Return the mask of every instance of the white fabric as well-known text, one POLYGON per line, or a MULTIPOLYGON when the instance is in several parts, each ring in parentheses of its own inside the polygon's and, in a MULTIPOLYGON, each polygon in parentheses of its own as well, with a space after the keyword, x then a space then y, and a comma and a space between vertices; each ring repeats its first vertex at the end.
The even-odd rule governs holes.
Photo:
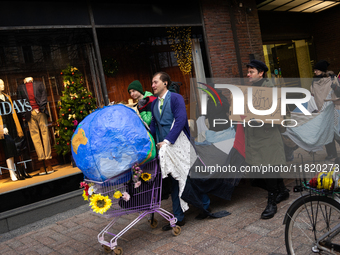
POLYGON ((315 101, 314 96, 311 96, 311 98, 308 103, 308 107, 307 110, 311 113, 316 110, 318 111, 318 109, 315 101))
POLYGON ((164 178, 171 174, 173 178, 179 182, 179 192, 180 204, 183 211, 184 212, 189 209, 188 203, 181 199, 182 192, 183 193, 189 171, 193 164, 197 158, 197 156, 193 147, 185 134, 182 130, 174 144, 168 145, 166 144, 162 146, 159 152, 161 172, 162 172, 162 177, 164 178))
POLYGON ((202 142, 206 140, 206 138, 205 133, 208 129, 205 122, 205 116, 200 116, 197 120, 196 122, 197 126, 197 131, 198 135, 196 141, 198 142, 202 142))
POLYGON ((231 138, 233 139, 230 139, 223 141, 215 143, 213 143, 213 145, 222 151, 227 154, 229 154, 230 151, 233 146, 235 139, 236 138, 231 138))
MULTIPOLYGON (((291 116, 288 118, 295 120, 297 122, 297 127, 302 125, 308 122, 313 119, 321 113, 312 113, 312 115, 306 115, 302 113, 298 112, 291 112, 291 116)), ((290 122, 292 123, 288 125, 295 125, 296 123, 293 121, 290 122)))
POLYGON ((294 142, 300 147, 307 151, 311 152, 322 150, 322 146, 332 142, 335 133, 338 132, 338 124, 339 120, 338 117, 338 113, 336 109, 334 109, 334 105, 332 102, 328 102, 323 105, 324 110, 313 119, 298 127, 288 128, 284 135, 286 135, 294 142))

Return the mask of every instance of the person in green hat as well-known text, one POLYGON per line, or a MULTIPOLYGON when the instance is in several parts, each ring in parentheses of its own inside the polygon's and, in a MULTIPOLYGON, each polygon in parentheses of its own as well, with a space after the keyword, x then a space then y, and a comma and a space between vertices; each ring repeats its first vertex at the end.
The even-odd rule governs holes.
POLYGON ((146 91, 144 92, 142 85, 139 80, 134 80, 136 81, 131 82, 128 87, 128 92, 130 95, 134 100, 138 100, 138 104, 137 107, 139 111, 141 117, 148 126, 150 125, 152 117, 151 108, 151 103, 156 99, 151 92, 146 91))

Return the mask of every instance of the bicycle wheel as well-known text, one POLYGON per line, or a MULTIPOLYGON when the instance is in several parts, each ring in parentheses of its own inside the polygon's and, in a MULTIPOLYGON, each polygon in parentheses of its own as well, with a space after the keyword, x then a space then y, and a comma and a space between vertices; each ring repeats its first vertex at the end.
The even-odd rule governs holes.
MULTIPOLYGON (((316 240, 340 223, 340 204, 331 198, 323 196, 304 196, 295 202, 287 213, 288 216, 285 229, 285 241, 287 253, 291 255, 310 254, 330 254, 330 253, 319 250, 316 245, 316 240)), ((336 235, 331 241, 333 243, 340 244, 340 235, 336 235)), ((325 245, 325 247, 329 247, 329 245, 325 245)))

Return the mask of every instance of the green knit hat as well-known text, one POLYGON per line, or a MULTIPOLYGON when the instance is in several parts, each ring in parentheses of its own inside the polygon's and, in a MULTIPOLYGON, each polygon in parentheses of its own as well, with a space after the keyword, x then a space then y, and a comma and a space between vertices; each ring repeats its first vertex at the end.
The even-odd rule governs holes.
POLYGON ((140 93, 144 95, 144 93, 142 85, 139 80, 136 80, 131 83, 130 84, 128 87, 128 93, 130 93, 129 90, 132 89, 133 89, 140 92, 140 93))

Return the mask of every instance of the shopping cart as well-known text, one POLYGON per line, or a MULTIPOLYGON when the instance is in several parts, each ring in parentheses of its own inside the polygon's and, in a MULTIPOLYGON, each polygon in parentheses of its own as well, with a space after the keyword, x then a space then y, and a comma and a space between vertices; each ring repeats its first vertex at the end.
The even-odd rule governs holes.
POLYGON ((161 205, 162 178, 160 168, 156 158, 150 162, 142 166, 143 173, 147 173, 151 174, 151 179, 146 182, 144 182, 137 188, 135 188, 134 183, 131 179, 131 171, 125 172, 117 176, 102 182, 98 182, 90 180, 84 180, 88 184, 93 185, 96 192, 104 196, 108 196, 112 202, 111 207, 102 216, 106 218, 114 218, 98 235, 98 242, 104 247, 104 251, 108 253, 113 250, 115 254, 123 254, 123 249, 117 245, 117 240, 144 217, 149 216, 149 222, 152 228, 157 228, 157 220, 153 218, 155 211, 171 223, 170 224, 173 235, 178 236, 181 232, 181 228, 176 226, 177 218, 172 214, 160 207, 161 205), (139 213, 139 216, 117 234, 111 233, 110 229, 122 215, 132 214, 133 213, 139 213), (114 200, 113 195, 117 192, 123 193, 127 192, 130 196, 128 201, 121 198, 114 200))

